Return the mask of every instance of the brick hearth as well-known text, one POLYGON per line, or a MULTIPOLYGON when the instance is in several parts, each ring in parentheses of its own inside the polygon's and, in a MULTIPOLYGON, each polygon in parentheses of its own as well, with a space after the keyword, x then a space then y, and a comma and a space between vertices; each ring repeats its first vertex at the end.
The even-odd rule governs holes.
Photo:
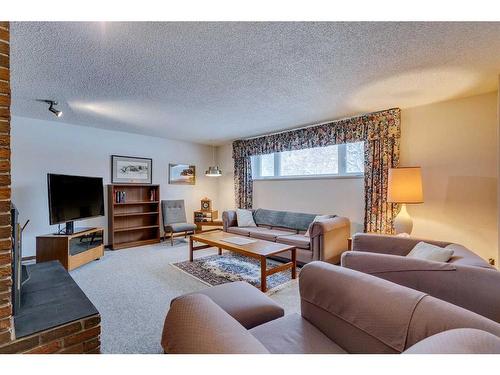
POLYGON ((31 335, 18 340, 14 340, 6 345, 0 347, 0 354, 16 353, 37 354, 50 354, 54 353, 61 354, 76 354, 80 353, 95 354, 100 354, 100 342, 99 338, 100 332, 100 318, 98 314, 90 317, 31 335))

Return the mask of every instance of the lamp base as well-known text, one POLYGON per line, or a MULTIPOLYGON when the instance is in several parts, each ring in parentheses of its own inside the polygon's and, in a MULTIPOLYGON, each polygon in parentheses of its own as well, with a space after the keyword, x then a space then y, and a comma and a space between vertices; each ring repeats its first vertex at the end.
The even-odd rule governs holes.
POLYGON ((395 217, 394 222, 394 226, 396 234, 404 233, 411 234, 413 226, 413 222, 410 216, 407 211, 406 204, 402 204, 401 209, 397 216, 395 217))

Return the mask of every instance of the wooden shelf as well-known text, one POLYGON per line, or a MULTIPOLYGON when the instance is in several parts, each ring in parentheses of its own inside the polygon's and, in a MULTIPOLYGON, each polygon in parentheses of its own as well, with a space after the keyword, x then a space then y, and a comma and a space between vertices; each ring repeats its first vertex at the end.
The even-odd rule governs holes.
POLYGON ((139 184, 113 184, 108 186, 109 226, 110 246, 113 250, 150 244, 160 242, 160 196, 159 185, 139 184), (117 197, 125 196, 125 202, 117 202, 117 197), (117 194, 117 192, 123 192, 123 194, 117 194))
POLYGON ((124 228, 115 228, 114 230, 115 234, 117 232, 124 232, 128 231, 146 229, 155 228, 159 228, 159 225, 149 225, 147 226, 128 227, 124 228))
POLYGON ((98 259, 104 255, 104 243, 103 245, 104 232, 104 228, 93 228, 69 235, 62 235, 50 234, 36 237, 36 262, 39 263, 54 260, 58 260, 69 271, 74 269, 95 259, 98 259))
POLYGON ((114 203, 115 206, 128 205, 133 205, 150 204, 157 204, 160 202, 158 201, 132 201, 130 202, 114 203))
POLYGON ((114 214, 115 218, 122 217, 140 216, 145 215, 156 215, 160 212, 156 211, 153 211, 155 212, 138 212, 132 213, 114 214))
POLYGON ((132 241, 126 242, 120 243, 122 242, 116 242, 113 246, 113 250, 115 250, 132 247, 148 245, 149 244, 153 244, 159 242, 155 239, 148 239, 146 240, 132 241))

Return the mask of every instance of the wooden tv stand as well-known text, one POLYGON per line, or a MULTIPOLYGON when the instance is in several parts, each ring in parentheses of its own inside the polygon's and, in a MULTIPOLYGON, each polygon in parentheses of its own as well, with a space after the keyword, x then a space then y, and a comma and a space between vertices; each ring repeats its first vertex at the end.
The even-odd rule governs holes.
POLYGON ((75 234, 49 234, 36 237, 36 263, 40 263, 55 260, 59 260, 64 267, 69 271, 74 269, 93 260, 98 259, 104 255, 104 228, 92 228, 76 229, 75 234))

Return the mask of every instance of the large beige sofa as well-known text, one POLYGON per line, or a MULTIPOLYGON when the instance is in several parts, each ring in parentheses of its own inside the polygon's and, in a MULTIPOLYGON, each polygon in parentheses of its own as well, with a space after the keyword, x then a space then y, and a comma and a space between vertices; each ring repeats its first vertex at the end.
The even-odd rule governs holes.
POLYGON ((416 289, 484 316, 500 323, 500 272, 472 251, 461 245, 448 242, 384 235, 359 233, 353 236, 352 251, 343 254, 341 265, 346 267, 376 276, 410 288, 416 289), (420 241, 454 250, 452 258, 446 263, 430 261, 405 257, 420 241))
POLYGON ((162 346, 166 353, 275 353, 310 354, 317 353, 334 354, 357 353, 367 354, 404 353, 500 353, 500 324, 474 313, 421 292, 363 273, 323 262, 313 262, 303 267, 300 275, 299 284, 301 303, 301 314, 283 315, 283 311, 271 299, 247 284, 243 283, 226 284, 174 299, 166 318, 162 338, 162 346))
MULTIPOLYGON (((305 264, 314 260, 320 260, 336 264, 340 262, 340 255, 348 249, 348 239, 350 235, 350 219, 333 215, 330 219, 314 222, 315 214, 300 213, 262 209, 257 209, 252 212, 257 227, 238 227, 236 211, 224 211, 222 216, 224 231, 240 235, 297 246, 297 260, 299 264, 305 264), (304 235, 309 228, 309 236, 304 235)), ((289 259, 289 255, 284 252, 282 258, 289 259)))

